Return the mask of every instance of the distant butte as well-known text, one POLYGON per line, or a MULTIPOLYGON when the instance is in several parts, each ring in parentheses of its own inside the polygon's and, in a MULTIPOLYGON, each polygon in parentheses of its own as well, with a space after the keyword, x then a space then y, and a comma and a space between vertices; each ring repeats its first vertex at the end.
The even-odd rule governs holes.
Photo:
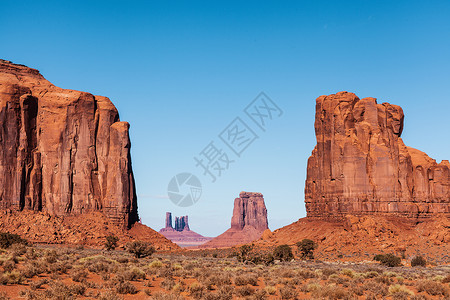
POLYGON ((251 242, 259 238, 263 235, 264 231, 268 230, 267 211, 262 193, 240 192, 240 197, 235 199, 234 204, 233 215, 231 221, 231 228, 226 231, 222 234, 205 244, 200 246, 202 248, 215 248, 230 247, 251 242))
POLYGON ((205 237, 189 229, 188 216, 176 217, 175 220, 175 227, 172 226, 172 214, 167 211, 166 216, 165 227, 160 230, 159 233, 178 245, 183 247, 196 246, 201 245, 212 239, 209 237, 205 237))

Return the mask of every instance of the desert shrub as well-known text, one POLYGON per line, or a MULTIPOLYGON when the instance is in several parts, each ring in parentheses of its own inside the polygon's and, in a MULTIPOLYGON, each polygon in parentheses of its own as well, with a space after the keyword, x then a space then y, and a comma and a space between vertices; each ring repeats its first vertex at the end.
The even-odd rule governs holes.
POLYGON ((342 274, 351 278, 353 278, 355 275, 355 271, 351 269, 347 269, 345 268, 341 270, 341 274, 342 274))
POLYGON ((426 260, 426 259, 419 255, 415 256, 411 261, 411 266, 413 267, 417 266, 421 266, 425 267, 427 263, 426 260))
POLYGON ((442 283, 450 283, 450 274, 447 274, 446 277, 445 277, 442 279, 442 283))
POLYGON ((163 263, 162 262, 158 260, 155 260, 153 261, 149 264, 150 269, 151 268, 159 268, 163 267, 163 263))
POLYGON ((351 298, 350 293, 343 288, 343 287, 335 285, 336 284, 330 284, 332 285, 327 285, 320 289, 314 290, 316 291, 312 293, 313 297, 323 299, 347 299, 351 298))
POLYGON ((245 297, 252 295, 255 291, 255 289, 247 285, 237 287, 235 291, 238 296, 245 297))
POLYGON ((107 290, 101 293, 98 299, 101 300, 120 300, 124 299, 120 296, 114 291, 110 289, 107 290))
POLYGON ((72 284, 74 285, 70 285, 69 288, 72 294, 77 295, 83 296, 86 290, 86 287, 84 285, 76 284, 72 284))
POLYGON ((277 288, 274 286, 270 285, 266 285, 266 287, 264 288, 267 293, 267 294, 271 295, 275 295, 277 291, 277 288))
POLYGON ((28 247, 26 252, 25 255, 26 258, 31 260, 32 259, 36 259, 37 255, 35 249, 31 247, 28 247))
POLYGON ((281 299, 297 299, 298 295, 297 291, 293 287, 289 286, 284 286, 279 289, 281 299))
POLYGON ((9 272, 10 272, 16 268, 16 262, 14 260, 10 259, 9 259, 5 261, 4 261, 2 266, 3 266, 4 271, 9 272))
POLYGON ((364 287, 361 285, 352 285, 350 289, 352 293, 353 293, 358 296, 360 296, 364 295, 364 287))
POLYGON ((151 295, 151 299, 156 300, 184 300, 185 298, 183 296, 175 294, 169 293, 159 292, 157 292, 151 295))
POLYGON ((27 246, 23 243, 15 243, 10 246, 9 251, 10 251, 12 256, 20 256, 24 255, 27 251, 27 246))
POLYGON ((33 291, 29 291, 26 297, 29 299, 73 299, 77 296, 83 296, 86 290, 86 287, 79 285, 66 285, 60 281, 50 281, 48 284, 50 288, 39 294, 33 294, 33 291))
POLYGON ((118 243, 119 239, 117 236, 111 235, 107 235, 105 239, 105 249, 108 251, 114 250, 117 246, 117 241, 118 243))
POLYGON ((201 299, 204 295, 206 291, 206 288, 202 285, 198 283, 194 282, 189 287, 189 295, 193 297, 195 299, 201 299))
POLYGON ((48 279, 44 278, 45 279, 41 279, 35 282, 32 282, 30 283, 30 287, 33 291, 34 290, 40 289, 43 285, 48 283, 49 282, 48 279))
POLYGON ((173 289, 176 284, 174 280, 166 278, 161 282, 161 287, 169 291, 173 289))
POLYGON ((0 300, 8 300, 11 298, 5 293, 7 292, 2 292, 4 291, 0 292, 0 300))
POLYGON ((432 280, 422 280, 417 283, 417 288, 418 292, 420 292, 424 291, 430 295, 435 296, 441 295, 444 296, 448 296, 448 291, 443 284, 440 283, 432 280))
POLYGON ((25 265, 22 271, 22 274, 27 278, 31 278, 37 275, 44 273, 45 269, 44 267, 39 264, 35 262, 32 262, 25 265))
POLYGON ((97 274, 109 272, 113 272, 114 271, 114 267, 112 267, 110 263, 105 261, 97 261, 87 265, 87 267, 89 271, 97 274))
POLYGON ((298 271, 298 275, 304 279, 316 278, 317 276, 318 275, 314 272, 308 269, 301 269, 298 271))
POLYGON ((410 296, 413 296, 414 294, 413 292, 404 286, 402 285, 396 284, 390 286, 388 292, 389 290, 389 293, 393 299, 399 299, 397 300, 403 299, 408 300, 410 296))
POLYGON ((126 257, 120 257, 116 259, 116 261, 122 264, 125 264, 129 262, 129 259, 126 257))
POLYGON ((243 286, 249 284, 253 286, 257 286, 257 282, 258 280, 257 276, 248 274, 246 275, 240 275, 235 277, 234 280, 236 286, 243 286))
POLYGON ((72 280, 76 282, 80 282, 85 281, 88 276, 88 272, 84 269, 77 269, 73 271, 71 275, 72 280))
POLYGON ((140 241, 134 241, 127 244, 127 248, 128 252, 133 254, 137 258, 141 258, 149 256, 151 256, 155 251, 154 247, 150 244, 140 241))
POLYGON ((215 285, 218 287, 226 285, 230 285, 232 283, 231 280, 231 276, 227 273, 223 273, 225 274, 216 274, 209 277, 211 284, 215 285))
POLYGON ((120 280, 116 282, 115 287, 116 292, 120 294, 135 294, 139 291, 138 290, 134 285, 127 281, 124 281, 120 280))
POLYGON ((239 252, 236 252, 231 255, 235 255, 233 256, 237 257, 238 261, 244 262, 249 261, 253 258, 254 254, 252 253, 254 246, 252 245, 243 245, 239 248, 239 252))
POLYGON ((44 256, 43 258, 45 262, 49 264, 54 263, 57 261, 58 255, 56 251, 54 250, 47 250, 46 252, 45 250, 44 256))
POLYGON ((376 261, 378 261, 383 265, 384 265, 388 267, 394 267, 401 266, 401 258, 396 256, 392 254, 387 254, 385 255, 379 254, 374 257, 375 262, 376 261))
POLYGON ((208 299, 221 300, 231 300, 233 299, 233 295, 234 289, 232 286, 226 285, 228 286, 224 286, 219 289, 216 294, 209 294, 203 298, 205 299, 210 298, 208 299))
POLYGON ((0 275, 0 284, 6 285, 7 284, 20 284, 23 282, 24 278, 24 276, 19 271, 15 270, 14 270, 10 272, 4 272, 4 273, 0 275))
POLYGON ((314 251, 318 246, 315 242, 309 239, 304 239, 296 244, 301 254, 301 257, 304 258, 314 259, 314 251))
POLYGON ((63 262, 55 262, 57 263, 53 263, 48 266, 48 271, 53 274, 66 274, 68 270, 71 266, 63 262))
POLYGON ((146 279, 146 274, 140 269, 136 267, 134 267, 129 270, 125 270, 117 274, 118 278, 121 278, 126 281, 136 281, 141 279, 144 280, 146 279))
POLYGON ((335 269, 329 268, 323 268, 322 270, 322 274, 326 277, 328 277, 333 274, 336 274, 337 271, 335 269))
POLYGON ((365 282, 362 286, 364 290, 372 293, 375 295, 380 295, 384 297, 385 296, 388 294, 388 289, 386 285, 372 281, 365 282))
POLYGON ((257 300, 264 300, 268 298, 268 297, 267 293, 265 289, 257 289, 254 293, 252 299, 257 300))
POLYGON ((273 255, 274 259, 282 261, 289 261, 293 259, 293 254, 290 246, 286 244, 282 245, 280 245, 276 247, 273 251, 273 255))
POLYGON ((0 232, 0 248, 6 249, 7 248, 14 244, 21 244, 28 245, 28 241, 22 238, 18 235, 16 234, 12 234, 8 232, 0 232))

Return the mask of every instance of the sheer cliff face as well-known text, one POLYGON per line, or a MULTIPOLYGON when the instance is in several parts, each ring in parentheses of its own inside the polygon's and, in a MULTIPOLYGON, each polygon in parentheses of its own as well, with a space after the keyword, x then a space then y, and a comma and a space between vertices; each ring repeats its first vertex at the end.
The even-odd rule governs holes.
POLYGON ((86 211, 101 211, 115 223, 128 227, 138 219, 136 197, 130 155, 129 125, 125 122, 120 122, 117 110, 108 98, 77 91, 61 89, 51 84, 36 70, 23 66, 0 60, 0 208, 7 208, 15 210, 35 210, 48 212, 53 215, 80 214, 86 211))
POLYGON ((263 195, 261 193, 241 192, 240 197, 235 199, 234 204, 233 214, 231 222, 231 229, 243 230, 247 226, 251 226, 260 231, 263 231, 268 228, 267 214, 267 210, 265 206, 263 195))
POLYGON ((308 161, 307 176, 305 188, 305 200, 308 217, 330 217, 348 214, 382 214, 412 217, 427 217, 438 214, 450 215, 450 165, 448 161, 443 161, 439 164, 422 152, 405 146, 401 138, 404 116, 401 107, 386 103, 378 104, 374 98, 360 99, 352 93, 341 92, 334 95, 322 96, 316 100, 315 128, 317 144, 308 161))

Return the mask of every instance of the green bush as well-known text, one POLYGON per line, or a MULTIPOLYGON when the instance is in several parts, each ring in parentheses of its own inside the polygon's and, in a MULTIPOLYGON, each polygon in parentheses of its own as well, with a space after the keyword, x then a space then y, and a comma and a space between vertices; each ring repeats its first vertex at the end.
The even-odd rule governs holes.
POLYGON ((136 258, 141 258, 149 256, 151 256, 155 251, 154 247, 150 244, 140 241, 134 241, 127 244, 127 248, 128 252, 134 254, 136 258))
POLYGON ((117 243, 119 240, 120 239, 116 236, 112 235, 108 235, 107 237, 106 235, 105 248, 108 251, 113 250, 117 247, 117 243))
POLYGON ((280 245, 275 248, 273 252, 273 255, 274 259, 282 261, 289 261, 293 259, 293 254, 291 249, 289 245, 283 244, 285 245, 280 245))
POLYGON ((423 256, 417 255, 419 256, 415 256, 411 261, 411 266, 413 267, 417 266, 421 266, 425 267, 427 263, 425 258, 421 257, 423 256))
POLYGON ((392 254, 387 254, 385 255, 379 254, 374 257, 374 260, 378 261, 383 265, 387 266, 388 267, 394 267, 401 266, 401 258, 396 256, 392 254))
POLYGON ((304 258, 314 259, 314 251, 318 246, 315 242, 309 239, 304 239, 296 244, 298 248, 301 253, 301 257, 304 258))
POLYGON ((6 249, 7 248, 14 244, 22 244, 27 245, 28 243, 28 241, 24 239, 22 239, 19 235, 15 234, 12 234, 8 232, 0 232, 0 248, 6 249))

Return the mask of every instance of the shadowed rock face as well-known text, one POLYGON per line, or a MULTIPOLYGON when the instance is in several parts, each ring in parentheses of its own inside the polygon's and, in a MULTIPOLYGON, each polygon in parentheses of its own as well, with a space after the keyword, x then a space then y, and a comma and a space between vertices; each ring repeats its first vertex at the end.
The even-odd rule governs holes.
POLYGON ((129 123, 120 122, 117 110, 108 98, 77 91, 58 88, 45 79, 38 71, 27 67, 0 60, 0 208, 19 211, 24 210, 44 211, 52 215, 81 214, 88 211, 101 211, 115 223, 128 227, 138 220, 136 197, 130 155, 129 123))
POLYGON ((448 161, 443 161, 439 164, 421 151, 405 146, 401 138, 404 115, 401 107, 387 103, 380 104, 373 98, 359 99, 355 94, 343 92, 332 95, 319 97, 316 101, 315 129, 317 144, 308 161, 307 176, 305 187, 305 200, 308 217, 338 217, 348 214, 379 214, 412 217, 428 217, 439 214, 450 215, 450 165, 448 161))

